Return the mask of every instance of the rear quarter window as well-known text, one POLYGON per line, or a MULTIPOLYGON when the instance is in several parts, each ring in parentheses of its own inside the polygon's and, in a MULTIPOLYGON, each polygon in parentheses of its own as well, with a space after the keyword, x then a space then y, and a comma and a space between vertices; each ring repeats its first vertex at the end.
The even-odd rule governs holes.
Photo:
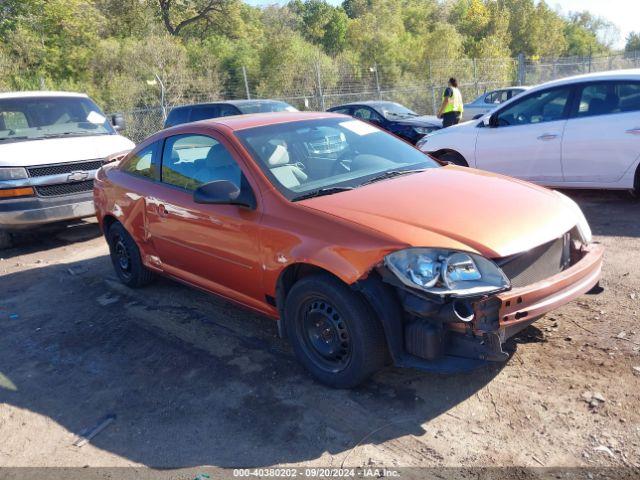
POLYGON ((189 114, 190 108, 174 108, 169 114, 165 123, 165 128, 181 124, 189 122, 188 121, 189 114))

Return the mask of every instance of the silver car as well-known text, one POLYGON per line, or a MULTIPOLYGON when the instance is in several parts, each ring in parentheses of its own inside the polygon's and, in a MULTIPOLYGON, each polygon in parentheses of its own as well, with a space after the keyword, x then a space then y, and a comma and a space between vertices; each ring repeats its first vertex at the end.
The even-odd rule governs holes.
POLYGON ((464 109, 462 121, 471 120, 477 118, 492 110, 502 103, 531 88, 527 86, 518 86, 516 87, 509 87, 484 93, 471 102, 464 105, 464 109))

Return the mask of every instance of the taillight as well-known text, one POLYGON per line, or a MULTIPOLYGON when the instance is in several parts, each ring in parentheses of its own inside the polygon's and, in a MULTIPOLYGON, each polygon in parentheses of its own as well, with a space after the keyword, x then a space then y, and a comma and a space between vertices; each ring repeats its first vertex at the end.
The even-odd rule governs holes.
POLYGON ((0 189, 0 199, 12 198, 29 196, 33 196, 35 193, 33 187, 22 187, 20 188, 4 189, 0 189))

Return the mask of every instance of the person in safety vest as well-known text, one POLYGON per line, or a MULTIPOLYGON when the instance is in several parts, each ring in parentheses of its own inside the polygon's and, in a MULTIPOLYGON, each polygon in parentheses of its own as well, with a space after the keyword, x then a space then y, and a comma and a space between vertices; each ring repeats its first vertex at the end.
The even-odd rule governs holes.
POLYGON ((463 110, 463 102, 461 94, 458 88, 457 80, 453 77, 449 79, 448 85, 443 94, 443 100, 438 112, 437 117, 443 119, 443 128, 458 124, 461 118, 463 110))

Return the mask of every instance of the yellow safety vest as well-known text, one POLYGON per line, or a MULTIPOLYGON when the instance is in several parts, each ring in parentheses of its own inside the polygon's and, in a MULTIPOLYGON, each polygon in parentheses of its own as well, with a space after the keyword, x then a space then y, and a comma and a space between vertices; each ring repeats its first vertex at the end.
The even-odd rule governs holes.
MULTIPOLYGON (((452 90, 453 94, 451 98, 452 101, 448 102, 443 112, 444 113, 454 112, 458 112, 463 113, 463 103, 461 94, 458 88, 454 87, 447 87, 452 90)), ((445 93, 443 93, 443 99, 446 98, 445 93)))

